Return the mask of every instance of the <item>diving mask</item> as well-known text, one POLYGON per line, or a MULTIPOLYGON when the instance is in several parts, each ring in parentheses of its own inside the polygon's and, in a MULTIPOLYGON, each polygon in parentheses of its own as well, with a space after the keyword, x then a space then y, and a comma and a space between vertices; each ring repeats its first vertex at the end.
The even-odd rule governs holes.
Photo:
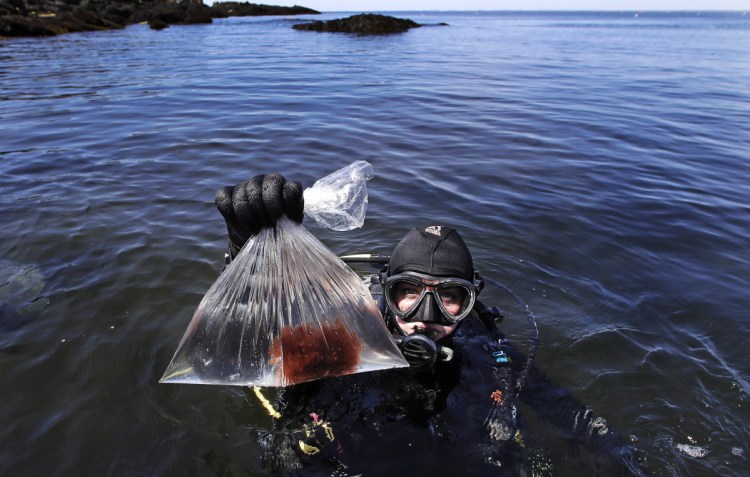
POLYGON ((384 278, 383 283, 384 294, 387 305, 391 312, 406 322, 433 322, 451 325, 465 318, 472 310, 476 300, 477 287, 467 280, 456 278, 436 277, 414 272, 405 272, 384 278))

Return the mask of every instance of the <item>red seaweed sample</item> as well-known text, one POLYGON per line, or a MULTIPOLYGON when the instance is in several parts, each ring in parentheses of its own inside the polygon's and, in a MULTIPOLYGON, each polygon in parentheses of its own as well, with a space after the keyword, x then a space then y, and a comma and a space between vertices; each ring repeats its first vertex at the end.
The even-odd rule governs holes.
POLYGON ((357 370, 363 345, 360 339, 346 327, 338 317, 333 323, 325 322, 321 325, 306 323, 293 327, 289 326, 282 329, 279 338, 275 339, 271 345, 271 364, 279 366, 283 381, 290 384, 314 380, 324 377, 351 374, 357 370))

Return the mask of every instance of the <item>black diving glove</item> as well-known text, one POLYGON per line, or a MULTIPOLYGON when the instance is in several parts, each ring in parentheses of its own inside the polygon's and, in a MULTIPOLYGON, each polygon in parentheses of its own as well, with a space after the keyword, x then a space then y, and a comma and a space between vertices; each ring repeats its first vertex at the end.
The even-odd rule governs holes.
POLYGON ((235 257, 248 239, 259 232, 263 227, 274 227, 281 216, 286 215, 292 220, 298 223, 302 222, 304 215, 304 205, 303 190, 301 184, 295 181, 287 182, 283 176, 277 173, 272 173, 265 175, 258 175, 246 181, 241 182, 235 186, 225 186, 218 190, 215 197, 215 203, 226 223, 229 240, 228 252, 231 259, 235 257))

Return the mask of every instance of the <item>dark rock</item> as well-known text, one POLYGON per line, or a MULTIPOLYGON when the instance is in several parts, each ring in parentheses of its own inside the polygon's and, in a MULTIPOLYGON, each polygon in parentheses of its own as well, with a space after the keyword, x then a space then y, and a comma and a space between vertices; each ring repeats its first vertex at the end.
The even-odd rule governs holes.
POLYGON ((240 15, 282 15, 319 13, 304 7, 279 7, 266 5, 231 2, 219 3, 217 7, 209 7, 203 4, 202 0, 0 0, 0 37, 23 36, 48 36, 71 32, 91 31, 122 28, 135 23, 147 23, 161 27, 161 22, 167 25, 180 24, 211 23, 213 18, 240 15))
POLYGON ((120 29, 124 26, 113 22, 102 17, 98 12, 75 6, 67 13, 61 15, 60 20, 71 32, 78 31, 90 31, 101 30, 120 29))
POLYGON ((213 18, 224 18, 232 16, 255 16, 280 15, 320 14, 321 13, 312 9, 296 5, 291 7, 269 5, 257 4, 245 2, 215 2, 210 8, 213 18))
POLYGON ((212 19, 209 8, 202 4, 198 5, 194 4, 178 3, 161 3, 153 6, 149 9, 136 12, 131 18, 136 22, 146 21, 149 23, 159 21, 168 24, 184 24, 211 23, 212 19))
POLYGON ((376 14, 359 14, 347 18, 324 21, 317 21, 310 23, 296 24, 292 27, 299 30, 330 32, 336 32, 355 33, 363 35, 374 34, 383 34, 404 32, 411 28, 422 26, 411 20, 376 14))
MULTIPOLYGON (((0 15, 0 36, 46 36, 72 32, 115 29, 124 27, 122 25, 104 18, 93 9, 83 8, 76 5, 69 5, 63 2, 50 2, 40 5, 24 4, 23 8, 18 8, 17 11, 24 11, 25 14, 0 15)), ((7 10, 7 4, 2 10, 7 10)))
POLYGON ((7 15, 16 15, 27 16, 27 11, 25 5, 22 0, 0 0, 0 17, 7 15))
POLYGON ((198 5, 191 5, 187 7, 185 19, 183 23, 185 24, 208 23, 212 23, 213 21, 210 11, 210 8, 202 4, 198 5))
POLYGON ((100 10, 102 17, 119 24, 124 25, 128 24, 130 19, 136 11, 136 6, 133 4, 129 4, 117 2, 115 3, 108 4, 100 10))
POLYGON ((33 37, 42 36, 52 36, 69 31, 56 23, 31 17, 18 15, 7 15, 0 18, 0 36, 29 36, 33 37))
POLYGON ((160 20, 156 19, 157 20, 153 20, 148 23, 150 28, 154 30, 161 30, 169 27, 170 26, 166 23, 160 20))

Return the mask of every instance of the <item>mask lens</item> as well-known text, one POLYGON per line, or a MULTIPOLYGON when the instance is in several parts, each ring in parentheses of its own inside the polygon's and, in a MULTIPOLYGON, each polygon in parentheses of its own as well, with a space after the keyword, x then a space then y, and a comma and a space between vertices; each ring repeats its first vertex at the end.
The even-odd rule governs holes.
POLYGON ((437 289, 437 294, 440 300, 439 305, 448 317, 453 317, 461 315, 466 309, 470 300, 467 299, 471 293, 463 286, 455 284, 442 284, 437 289))
POLYGON ((394 279, 389 279, 386 283, 385 293, 387 302, 392 311, 402 318, 410 317, 418 307, 424 297, 426 291, 426 287, 420 280, 409 277, 391 277, 394 279))

